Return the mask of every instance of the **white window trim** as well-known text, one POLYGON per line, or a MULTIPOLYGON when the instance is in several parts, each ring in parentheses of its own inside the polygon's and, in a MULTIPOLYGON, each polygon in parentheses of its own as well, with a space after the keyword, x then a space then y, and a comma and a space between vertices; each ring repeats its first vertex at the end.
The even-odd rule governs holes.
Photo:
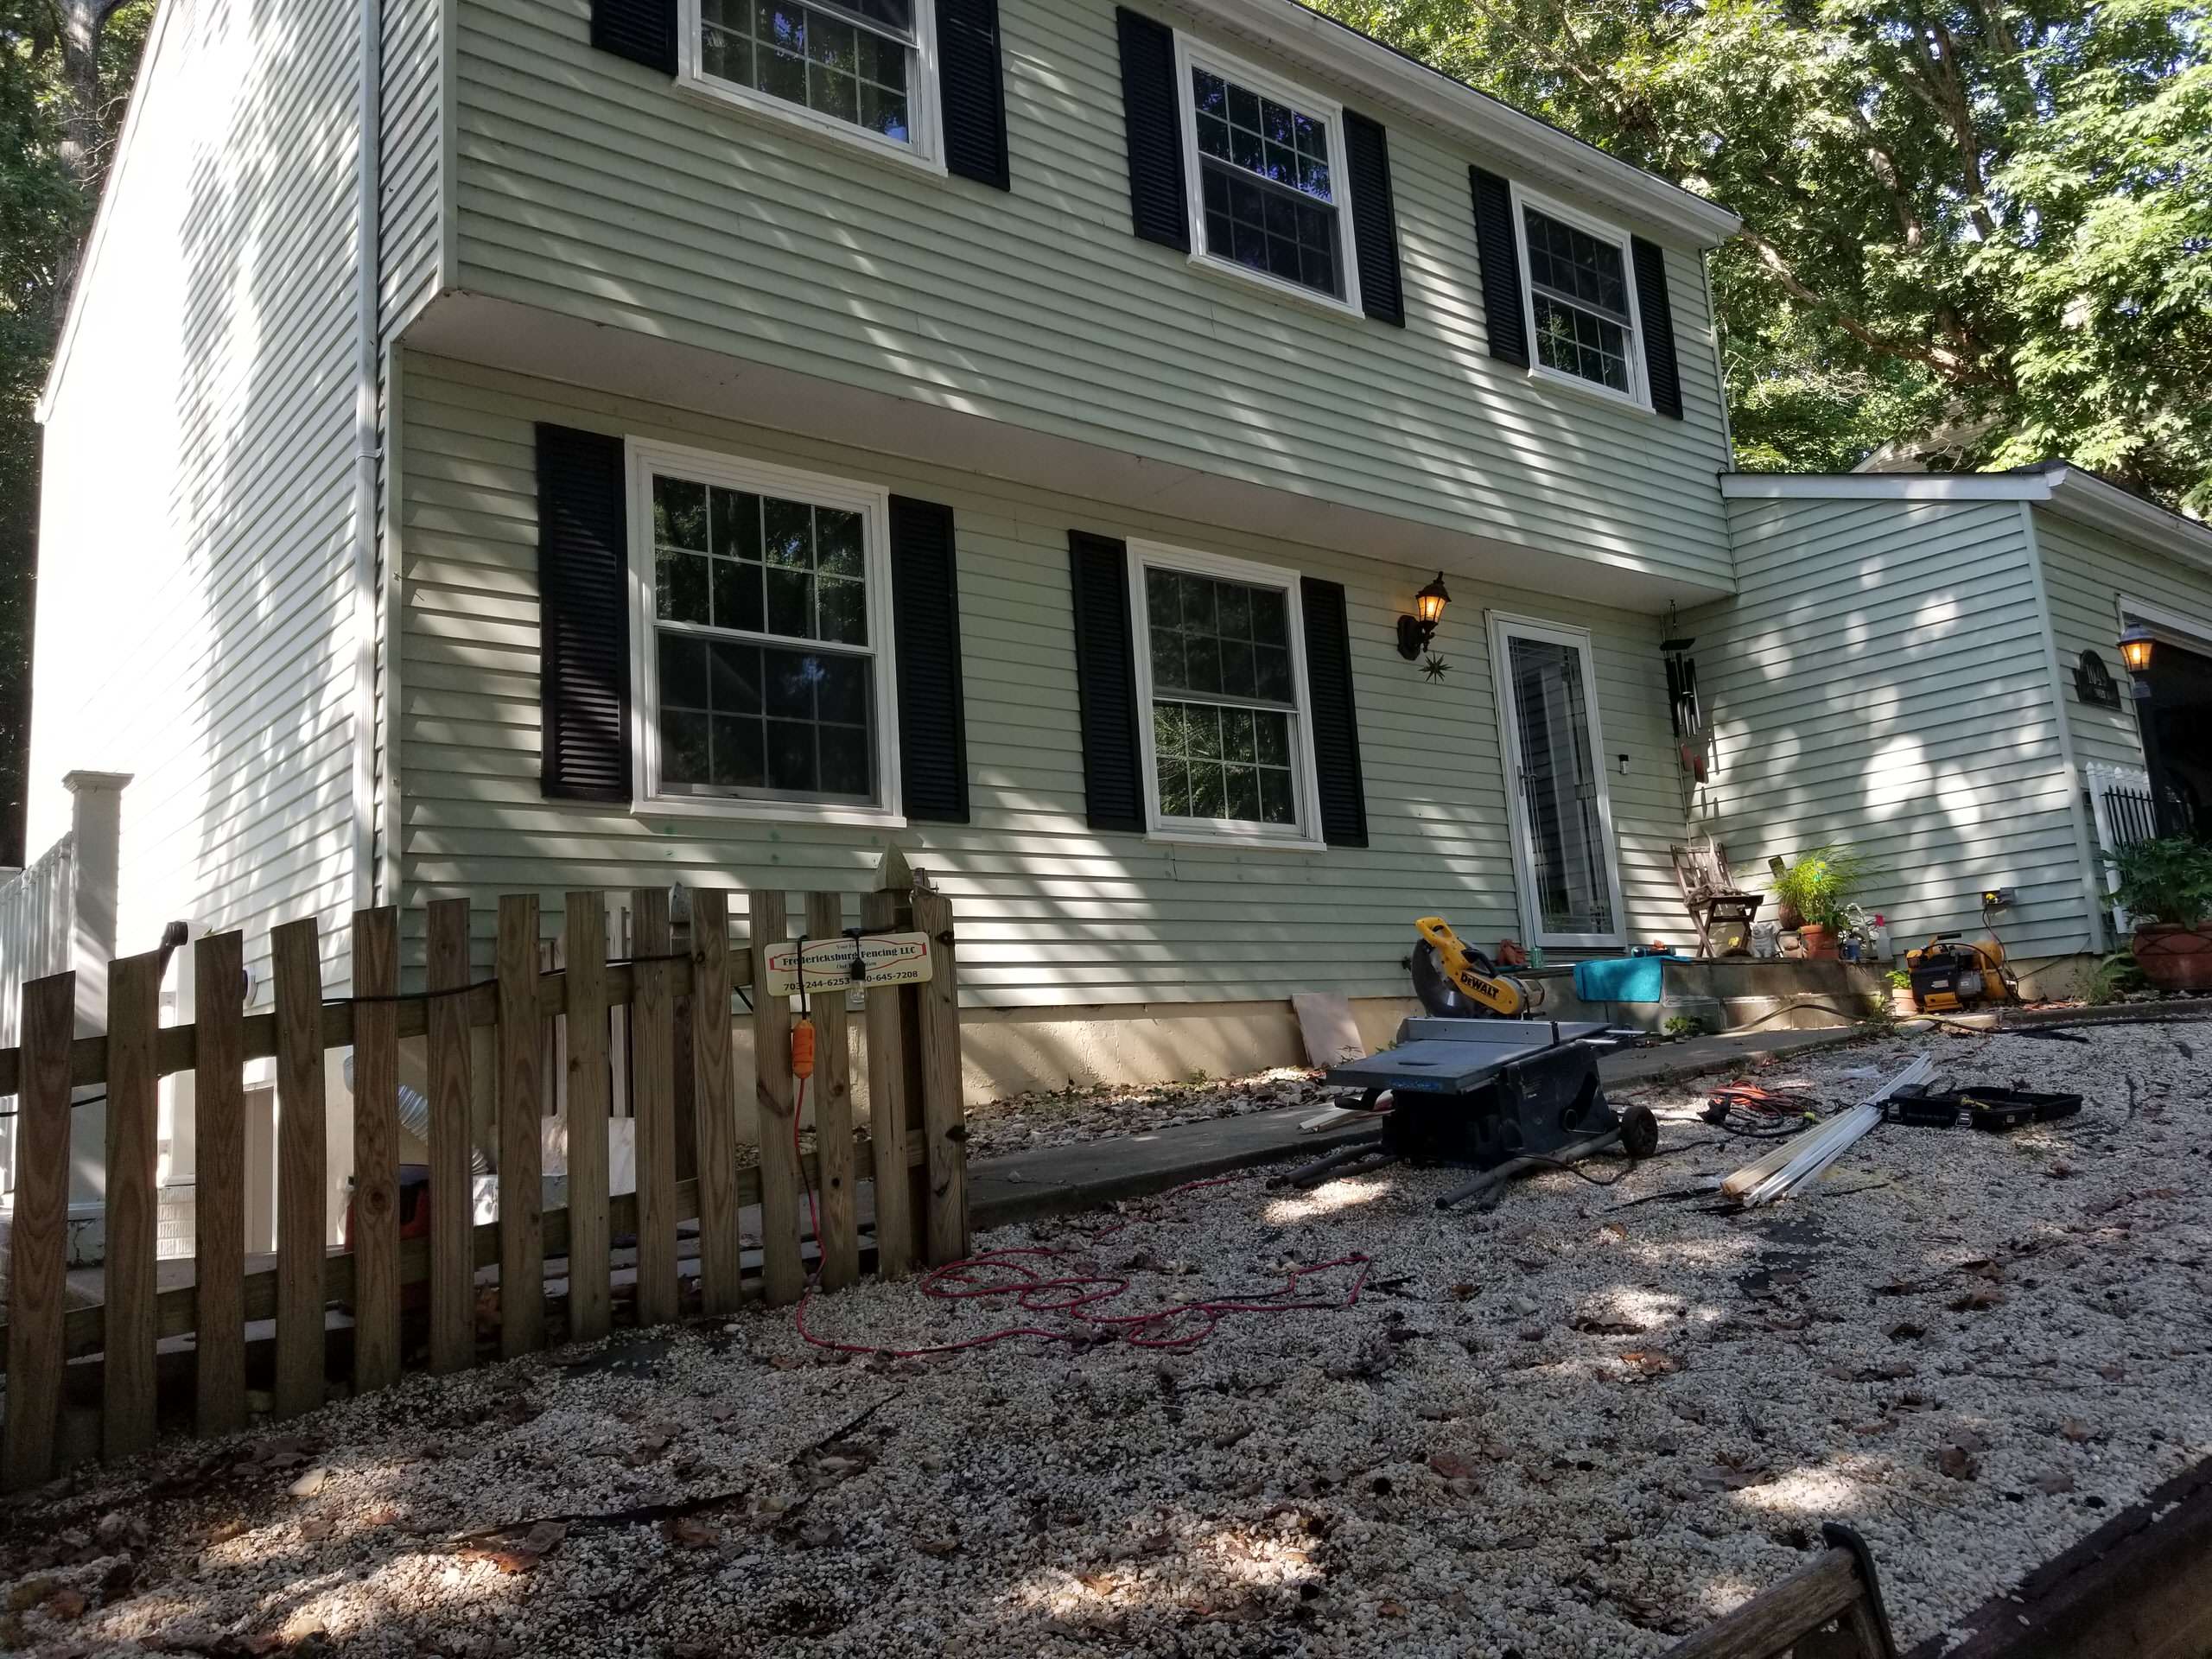
POLYGON ((1609 222, 1524 188, 1516 180, 1510 184, 1514 234, 1520 275, 1525 334, 1529 347, 1529 375, 1547 384, 1563 386, 1613 404, 1653 413, 1632 246, 1629 233, 1609 222), (1632 391, 1625 393, 1541 363, 1537 344, 1537 329, 1524 208, 1532 208, 1547 217, 1557 219, 1616 246, 1620 251, 1630 329, 1629 356, 1632 391))
POLYGON ((1611 804, 1592 636, 1588 630, 1522 615, 1494 611, 1488 613, 1489 637, 1516 874, 1526 938, 1541 947, 1573 948, 1621 947, 1628 938, 1620 874, 1620 853, 1611 804), (1608 933, 1548 932, 1543 929, 1534 869, 1533 828, 1529 823, 1510 664, 1509 637, 1527 638, 1573 647, 1580 652, 1601 829, 1605 837, 1609 899, 1615 927, 1608 933))
POLYGON ((630 521, 631 721, 633 815, 643 817, 742 819, 903 828, 896 712, 896 671, 890 590, 888 490, 724 454, 632 437, 626 443, 630 521), (873 807, 848 803, 779 800, 738 796, 664 793, 659 773, 656 634, 656 583, 652 480, 656 470, 731 489, 786 497, 862 514, 867 613, 874 690, 874 744, 880 802, 873 807))
POLYGON ((1148 836, 1154 840, 1212 845, 1262 846, 1285 851, 1325 851, 1312 732, 1313 708, 1306 672, 1299 571, 1170 545, 1130 540, 1127 546, 1134 674, 1148 836), (1292 715, 1294 787, 1299 820, 1294 826, 1273 826, 1234 820, 1206 820, 1166 817, 1160 810, 1153 711, 1154 692, 1145 575, 1152 567, 1281 589, 1285 595, 1296 709, 1292 715))
POLYGON ((1363 318, 1352 210, 1352 188, 1345 148, 1344 111, 1340 104, 1193 40, 1179 29, 1175 32, 1177 92, 1192 267, 1211 273, 1224 275, 1280 297, 1287 297, 1336 315, 1363 318), (1205 69, 1326 120, 1339 269, 1344 273, 1344 295, 1341 299, 1255 270, 1206 249, 1202 169, 1196 134, 1192 70, 1205 69))
POLYGON ((806 136, 833 140, 868 154, 897 162, 937 176, 947 176, 944 152, 934 0, 913 0, 916 40, 909 90, 911 142, 904 143, 802 105, 758 91, 707 77, 700 69, 701 15, 699 0, 678 0, 678 88, 696 99, 794 127, 806 136))

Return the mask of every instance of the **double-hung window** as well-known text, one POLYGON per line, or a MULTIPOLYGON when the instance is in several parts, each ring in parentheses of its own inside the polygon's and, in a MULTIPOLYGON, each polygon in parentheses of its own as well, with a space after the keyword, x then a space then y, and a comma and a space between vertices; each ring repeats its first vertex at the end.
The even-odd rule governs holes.
POLYGON ((741 809, 756 815, 875 820, 896 813, 895 738, 887 607, 887 497, 865 486, 690 452, 633 444, 633 588, 639 596, 633 677, 639 689, 639 749, 645 799, 705 810, 741 809))
POLYGON ((1516 191, 1529 327, 1537 371, 1579 381, 1637 402, 1645 402, 1637 302, 1625 234, 1567 208, 1516 191))
POLYGON ((1210 51, 1179 33, 1177 41, 1187 197, 1192 205, 1192 258, 1354 311, 1359 308, 1357 263, 1353 254, 1341 106, 1210 51))
POLYGON ((1296 575, 1244 562, 1133 543, 1129 551, 1140 709, 1152 828, 1156 832, 1312 842, 1319 836, 1296 575))
POLYGON ((689 83, 697 91, 784 116, 926 162, 934 162, 938 152, 933 87, 931 0, 684 0, 689 83))

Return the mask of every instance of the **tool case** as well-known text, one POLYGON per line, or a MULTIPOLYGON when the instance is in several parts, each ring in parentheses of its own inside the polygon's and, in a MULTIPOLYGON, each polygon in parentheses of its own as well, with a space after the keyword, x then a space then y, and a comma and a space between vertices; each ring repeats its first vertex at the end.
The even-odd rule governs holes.
POLYGON ((2031 1122, 2050 1122, 2074 1116, 2082 1109, 2082 1096, 2078 1094, 2044 1093, 2004 1088, 1978 1087, 1937 1092, 1899 1091, 1887 1104, 1888 1120, 1910 1126, 1948 1128, 1967 1123, 1978 1129, 1994 1132, 2012 1129, 2031 1122))

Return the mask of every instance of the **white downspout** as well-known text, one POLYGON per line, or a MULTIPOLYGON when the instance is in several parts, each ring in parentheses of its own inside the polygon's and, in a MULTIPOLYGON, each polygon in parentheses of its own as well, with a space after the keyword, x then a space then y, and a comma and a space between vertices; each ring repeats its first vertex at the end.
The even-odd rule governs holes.
POLYGON ((380 354, 381 0, 359 0, 356 227, 357 250, 355 424, 353 516, 355 568, 351 622, 355 675, 353 791, 354 820, 353 892, 356 908, 375 904, 374 823, 376 717, 378 470, 379 461, 378 393, 380 354))

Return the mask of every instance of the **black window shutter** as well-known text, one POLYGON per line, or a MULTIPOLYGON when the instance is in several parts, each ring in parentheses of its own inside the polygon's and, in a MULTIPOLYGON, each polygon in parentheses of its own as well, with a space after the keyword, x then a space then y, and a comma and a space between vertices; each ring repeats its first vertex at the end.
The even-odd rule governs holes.
POLYGON ((673 76, 677 73, 677 10, 676 0, 593 0, 589 41, 593 46, 673 76))
POLYGON ((1525 368, 1530 364, 1518 250, 1518 227, 1515 225, 1510 186, 1504 178, 1476 167, 1469 168, 1478 249, 1490 351, 1493 357, 1525 368))
POLYGON ((1368 837, 1358 732, 1351 677, 1344 589, 1341 584, 1306 577, 1300 580, 1300 592, 1311 715, 1323 839, 1331 846, 1366 847, 1368 837))
POLYGON ((1401 326, 1404 325, 1400 265, 1385 128, 1365 117, 1346 110, 1344 118, 1347 158, 1351 182, 1355 243, 1363 308, 1369 317, 1401 326))
POLYGON ((895 496, 890 499, 891 561, 899 700, 898 717, 902 798, 909 819, 960 823, 969 822, 963 698, 953 512, 947 505, 895 496))
POLYGON ((1185 196, 1179 107, 1176 89, 1173 35, 1169 28, 1125 9, 1116 9, 1133 225, 1136 236, 1187 253, 1190 250, 1188 212, 1185 196))
POLYGON ((1664 252, 1659 245, 1640 237, 1632 237, 1631 245, 1640 323, 1643 334, 1648 383, 1655 411, 1680 420, 1683 414, 1664 252))
POLYGON ((627 803, 631 798, 629 627, 626 607, 627 557, 624 448, 621 438, 541 423, 536 429, 538 495, 543 791, 547 798, 627 803))
POLYGON ((1092 830, 1142 833, 1147 829, 1135 698, 1126 547, 1123 542, 1071 530, 1069 536, 1079 714, 1088 824, 1092 830))
POLYGON ((997 0, 938 0, 936 13, 946 166, 950 174, 1005 190, 1010 188, 997 0))

